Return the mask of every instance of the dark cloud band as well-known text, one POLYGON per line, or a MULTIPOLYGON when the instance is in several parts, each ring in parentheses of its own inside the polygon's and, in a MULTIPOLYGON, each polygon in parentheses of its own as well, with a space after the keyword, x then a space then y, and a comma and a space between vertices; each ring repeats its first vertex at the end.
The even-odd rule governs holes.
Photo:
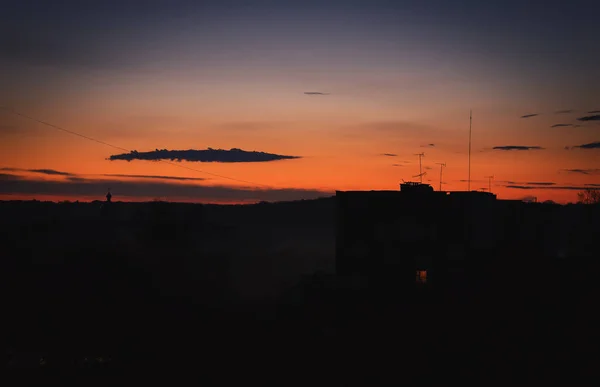
POLYGON ((519 151, 536 150, 540 150, 545 149, 539 146, 522 146, 511 145, 507 146, 497 146, 493 148, 494 150, 511 151, 519 151))
POLYGON ((256 189, 245 187, 223 186, 208 186, 156 181, 124 181, 112 179, 105 180, 93 179, 84 179, 53 181, 37 179, 32 179, 21 176, 9 174, 0 174, 0 194, 25 195, 52 195, 76 198, 97 196, 101 201, 109 187, 115 198, 146 198, 161 197, 170 200, 195 200, 200 202, 231 201, 288 201, 332 196, 333 192, 307 189, 256 189))
POLYGON ((590 143, 574 146, 570 148, 585 149, 600 149, 600 141, 596 142, 590 143))
POLYGON ((591 121, 600 121, 600 115, 593 115, 589 116, 586 116, 578 118, 577 119, 578 121, 582 121, 586 122, 591 121))
POLYGON ((133 161, 131 160, 146 160, 153 161, 164 160, 179 161, 202 162, 237 163, 262 162, 266 162, 289 159, 297 159, 301 156, 292 156, 253 151, 246 151, 235 148, 228 150, 207 148, 206 150, 169 150, 165 149, 146 152, 138 152, 134 150, 129 153, 111 155, 108 159, 112 161, 117 160, 133 161))

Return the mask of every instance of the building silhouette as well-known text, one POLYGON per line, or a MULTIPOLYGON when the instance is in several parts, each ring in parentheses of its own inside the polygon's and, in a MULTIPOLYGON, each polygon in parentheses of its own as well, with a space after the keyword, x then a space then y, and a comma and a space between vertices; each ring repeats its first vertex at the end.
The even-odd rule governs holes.
POLYGON ((366 277, 375 287, 414 289, 416 284, 426 284, 429 289, 446 291, 463 289, 479 284, 486 276, 509 275, 519 268, 531 271, 532 275, 551 266, 559 265, 560 259, 570 258, 582 267, 594 266, 592 257, 600 255, 598 245, 593 243, 595 235, 600 235, 598 207, 578 205, 565 206, 541 203, 527 203, 517 200, 499 200, 493 193, 477 191, 434 191, 430 185, 410 182, 401 184, 399 191, 336 191, 336 271, 338 275, 366 277))

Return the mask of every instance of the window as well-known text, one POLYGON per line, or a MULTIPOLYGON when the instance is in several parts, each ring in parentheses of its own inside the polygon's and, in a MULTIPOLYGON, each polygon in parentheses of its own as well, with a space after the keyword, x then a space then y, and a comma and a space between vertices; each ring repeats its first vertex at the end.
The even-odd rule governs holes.
POLYGON ((419 284, 425 284, 427 280, 427 271, 425 270, 417 270, 416 273, 416 283, 419 284))

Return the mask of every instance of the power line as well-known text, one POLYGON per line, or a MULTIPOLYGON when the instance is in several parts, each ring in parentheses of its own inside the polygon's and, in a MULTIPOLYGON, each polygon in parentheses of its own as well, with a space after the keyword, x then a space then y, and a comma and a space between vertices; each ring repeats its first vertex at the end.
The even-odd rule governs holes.
MULTIPOLYGON (((26 115, 9 108, 0 105, 0 108, 16 115, 39 123, 65 132, 88 140, 126 152, 131 153, 131 150, 121 147, 87 136, 81 134, 44 121, 26 115)), ((164 160, 155 160, 161 162, 178 167, 190 170, 195 172, 202 173, 221 178, 253 185, 262 186, 272 188, 268 185, 249 181, 226 176, 213 173, 189 167, 164 160)))

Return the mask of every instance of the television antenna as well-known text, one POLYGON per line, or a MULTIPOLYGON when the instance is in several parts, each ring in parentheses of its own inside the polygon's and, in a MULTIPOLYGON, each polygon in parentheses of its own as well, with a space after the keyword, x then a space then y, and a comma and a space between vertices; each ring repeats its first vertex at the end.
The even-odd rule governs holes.
POLYGON ((419 157, 419 175, 413 176, 414 177, 420 177, 420 182, 422 185, 422 177, 427 173, 423 173, 422 170, 422 157, 426 156, 425 155, 422 151, 422 153, 414 154, 419 157))
POLYGON ((494 176, 493 175, 491 176, 486 176, 486 177, 488 180, 488 192, 492 193, 491 188, 491 183, 493 178, 494 180, 494 176))
POLYGON ((471 189, 471 143, 472 123, 472 110, 470 110, 470 117, 469 134, 469 138, 468 159, 468 191, 472 190, 471 189))
POLYGON ((440 165, 440 180, 439 191, 442 191, 442 184, 443 168, 446 167, 446 163, 438 163, 436 164, 440 165))

